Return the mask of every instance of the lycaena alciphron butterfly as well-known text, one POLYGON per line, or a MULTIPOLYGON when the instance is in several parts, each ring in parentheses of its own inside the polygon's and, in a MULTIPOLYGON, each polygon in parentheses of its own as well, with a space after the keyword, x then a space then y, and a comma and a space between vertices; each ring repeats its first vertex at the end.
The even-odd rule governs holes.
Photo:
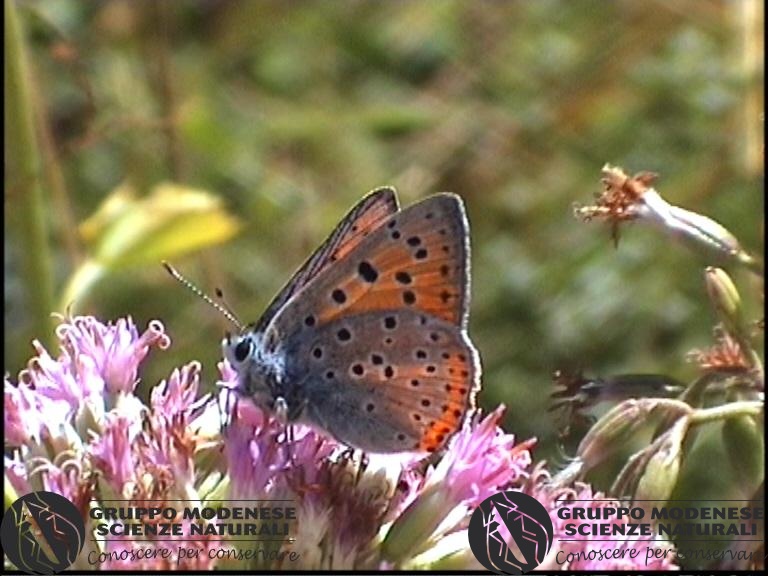
MULTIPOLYGON (((224 355, 238 375, 237 393, 290 422, 305 423, 350 446, 374 453, 410 451, 435 452, 459 429, 472 408, 479 385, 480 368, 478 355, 466 332, 469 300, 469 230, 461 197, 449 193, 437 194, 400 211, 394 188, 375 189, 358 203, 296 273, 269 306, 258 322, 223 340, 224 355)), ((223 311, 239 326, 227 309, 223 311)))

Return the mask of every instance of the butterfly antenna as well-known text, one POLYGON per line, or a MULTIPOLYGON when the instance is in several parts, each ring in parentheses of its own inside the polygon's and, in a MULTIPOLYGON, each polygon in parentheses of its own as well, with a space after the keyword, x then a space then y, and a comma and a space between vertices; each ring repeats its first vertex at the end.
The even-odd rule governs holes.
POLYGON ((215 301, 190 281, 183 276, 172 266, 166 260, 161 263, 171 276, 220 313, 241 331, 244 329, 244 326, 230 309, 215 301))
POLYGON ((223 291, 219 288, 215 288, 215 295, 219 303, 232 317, 237 318, 237 316, 230 305, 226 300, 224 296, 223 291))

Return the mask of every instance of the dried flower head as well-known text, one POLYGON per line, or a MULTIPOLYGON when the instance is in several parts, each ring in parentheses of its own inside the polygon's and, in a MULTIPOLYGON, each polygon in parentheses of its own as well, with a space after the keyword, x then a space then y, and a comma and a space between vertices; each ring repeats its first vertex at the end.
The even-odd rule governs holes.
POLYGON ((745 373, 751 368, 749 359, 745 356, 739 343, 721 328, 717 327, 714 331, 716 343, 709 348, 701 350, 694 350, 689 353, 689 360, 696 363, 704 373, 745 373))

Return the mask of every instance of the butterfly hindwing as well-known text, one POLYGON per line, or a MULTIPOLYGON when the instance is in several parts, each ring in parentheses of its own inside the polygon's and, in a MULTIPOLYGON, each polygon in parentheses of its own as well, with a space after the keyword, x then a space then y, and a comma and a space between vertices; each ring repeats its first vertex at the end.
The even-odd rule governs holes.
POLYGON ((316 329, 299 331, 286 340, 286 376, 295 383, 295 388, 306 401, 305 417, 307 422, 352 445, 377 452, 418 451, 435 451, 461 426, 466 414, 473 408, 480 368, 476 353, 464 332, 449 322, 417 311, 402 309, 386 313, 372 312, 338 318, 316 329))

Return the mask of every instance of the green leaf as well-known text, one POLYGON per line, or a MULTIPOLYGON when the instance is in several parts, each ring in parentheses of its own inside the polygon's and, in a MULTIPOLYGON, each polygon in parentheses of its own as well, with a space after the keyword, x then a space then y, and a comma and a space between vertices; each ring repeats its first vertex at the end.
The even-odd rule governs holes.
POLYGON ((164 260, 227 241, 235 235, 241 226, 240 222, 223 208, 221 200, 208 192, 170 183, 163 183, 155 187, 148 196, 139 199, 129 184, 122 184, 106 199, 95 213, 80 226, 80 233, 93 245, 93 252, 71 277, 61 299, 62 308, 82 298, 96 282, 113 271, 156 265, 164 260))

